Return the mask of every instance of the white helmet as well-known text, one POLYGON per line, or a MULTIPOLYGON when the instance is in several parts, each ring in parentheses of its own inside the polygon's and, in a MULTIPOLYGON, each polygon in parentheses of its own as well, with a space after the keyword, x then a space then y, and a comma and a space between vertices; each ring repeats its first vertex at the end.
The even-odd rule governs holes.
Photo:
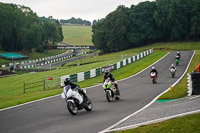
POLYGON ((152 67, 152 69, 155 69, 155 67, 152 67))

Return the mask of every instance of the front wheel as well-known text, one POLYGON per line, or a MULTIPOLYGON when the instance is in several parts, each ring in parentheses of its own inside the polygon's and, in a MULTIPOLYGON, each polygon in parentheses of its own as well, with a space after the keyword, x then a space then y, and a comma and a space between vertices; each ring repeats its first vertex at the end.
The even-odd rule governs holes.
POLYGON ((78 109, 76 105, 74 105, 76 104, 71 101, 68 101, 67 104, 68 111, 73 115, 76 115, 78 111, 78 109))
POLYGON ((106 97, 109 103, 110 102, 111 102, 112 97, 110 91, 106 91, 106 97))
POLYGON ((175 73, 172 72, 172 78, 176 77, 175 76, 175 73))
POLYGON ((86 107, 84 107, 86 111, 92 111, 93 107, 92 103, 91 102, 89 98, 87 102, 88 102, 88 103, 86 107))
POLYGON ((120 98, 120 95, 118 95, 114 98, 117 100, 121 99, 120 98))
POLYGON ((156 81, 153 77, 152 82, 154 85, 156 82, 156 81))

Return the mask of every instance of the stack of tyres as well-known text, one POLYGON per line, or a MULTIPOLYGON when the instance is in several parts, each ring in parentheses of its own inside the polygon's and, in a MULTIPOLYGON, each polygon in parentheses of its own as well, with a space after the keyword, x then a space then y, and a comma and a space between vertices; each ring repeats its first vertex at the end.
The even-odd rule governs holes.
POLYGON ((192 85, 193 91, 192 89, 192 94, 200 94, 200 73, 196 72, 192 72, 194 73, 191 73, 192 85))

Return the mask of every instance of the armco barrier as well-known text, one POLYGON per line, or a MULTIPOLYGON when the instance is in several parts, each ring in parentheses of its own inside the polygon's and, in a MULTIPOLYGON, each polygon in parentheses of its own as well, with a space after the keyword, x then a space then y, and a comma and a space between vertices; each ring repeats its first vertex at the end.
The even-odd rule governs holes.
MULTIPOLYGON (((103 69, 107 66, 100 68, 90 70, 85 72, 81 72, 76 74, 61 76, 61 84, 62 88, 64 85, 63 81, 64 83, 65 78, 71 78, 69 79, 73 82, 77 82, 85 80, 91 78, 98 76, 105 70, 103 69)), ((153 49, 149 49, 149 50, 143 52, 126 59, 121 60, 123 61, 117 62, 116 64, 108 65, 113 67, 111 68, 115 70, 127 65, 136 61, 152 53, 153 51, 153 49)))
POLYGON ((200 73, 198 72, 193 72, 189 74, 188 75, 187 81, 188 83, 188 96, 195 95, 196 94, 200 94, 200 73))
MULTIPOLYGON (((21 69, 34 68, 32 67, 42 66, 46 64, 54 63, 55 62, 66 59, 70 58, 74 56, 75 56, 75 54, 71 55, 69 55, 68 50, 67 52, 53 56, 48 57, 44 58, 43 58, 32 60, 27 61, 23 62, 15 62, 16 65, 20 65, 21 67, 21 69)), ((4 65, 0 65, 0 68, 4 68, 6 67, 13 66, 13 63, 11 63, 4 65)), ((83 54, 86 54, 86 52, 83 52, 77 55, 76 56, 83 54)))

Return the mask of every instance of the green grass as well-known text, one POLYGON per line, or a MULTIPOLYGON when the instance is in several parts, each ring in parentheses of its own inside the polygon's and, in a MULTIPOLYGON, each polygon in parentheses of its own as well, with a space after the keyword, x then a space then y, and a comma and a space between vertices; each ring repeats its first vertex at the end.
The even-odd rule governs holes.
POLYGON ((64 37, 63 42, 70 43, 68 44, 75 45, 93 45, 92 40, 92 36, 91 38, 92 32, 92 31, 91 27, 87 26, 69 26, 63 25, 62 28, 64 37))
POLYGON ((118 131, 114 133, 199 133, 200 129, 199 122, 200 124, 200 113, 196 113, 198 114, 194 114, 178 118, 177 118, 170 120, 158 123, 145 126, 143 126, 136 128, 128 130, 122 131, 118 131))
MULTIPOLYGON (((27 93, 23 94, 23 86, 24 82, 30 82, 39 81, 44 79, 51 75, 55 75, 59 77, 61 76, 73 74, 90 70, 91 69, 97 68, 101 66, 105 66, 111 63, 115 63, 120 60, 120 61, 123 59, 136 54, 153 47, 159 47, 159 45, 163 46, 165 44, 155 44, 148 46, 124 51, 100 56, 95 56, 79 61, 71 63, 72 64, 80 63, 81 62, 85 63, 93 61, 99 61, 97 62, 85 65, 75 66, 66 66, 57 70, 50 71, 30 74, 30 73, 13 76, 11 77, 1 78, 0 81, 1 86, 0 87, 0 108, 3 108, 34 100, 53 95, 58 94, 63 90, 60 89, 56 89, 44 91, 42 91, 43 87, 39 87, 34 89, 27 90, 27 93)), ((168 52, 169 51, 161 50, 154 50, 154 53, 138 61, 120 69, 112 72, 117 80, 133 75, 154 62, 160 58, 168 52)), ((98 83, 102 82, 102 76, 98 76, 100 77, 93 78, 79 83, 81 87, 85 87, 97 84, 98 83)), ((180 45, 184 48, 188 46, 186 45, 190 45, 191 46, 187 49, 195 49, 197 44, 199 46, 200 42, 194 45, 181 43, 183 44, 180 45)), ((171 45, 168 49, 172 47, 171 45)))
POLYGON ((157 98, 160 100, 165 99, 175 99, 180 98, 186 96, 187 96, 187 90, 188 92, 187 85, 187 74, 192 72, 195 69, 199 62, 200 56, 200 51, 196 51, 196 53, 187 72, 186 71, 186 75, 183 78, 173 89, 173 91, 169 91, 161 96, 162 97, 157 98))
POLYGON ((200 48, 200 42, 181 42, 183 43, 177 42, 173 42, 175 43, 159 43, 153 44, 149 46, 145 46, 148 47, 153 47, 155 49, 166 49, 166 47, 168 51, 173 50, 171 51, 175 51, 179 49, 183 51, 184 50, 199 50, 200 48))
MULTIPOLYGON (((27 90, 27 93, 23 94, 23 83, 26 82, 33 82, 42 80, 47 77, 51 75, 61 76, 66 75, 77 73, 83 71, 87 71, 97 66, 96 64, 90 64, 88 65, 78 66, 70 68, 64 69, 55 70, 46 72, 35 73, 22 75, 18 75, 10 77, 2 78, 0 80, 1 87, 0 88, 0 108, 3 108, 15 105, 33 100, 39 99, 45 97, 61 93, 62 89, 55 89, 46 91, 42 91, 43 87, 39 87, 34 89, 27 90)), ((128 65, 116 71, 112 71, 115 76, 117 80, 131 75, 141 70, 147 66, 154 62, 164 55, 165 55, 166 52, 159 51, 155 51, 154 53, 134 63, 128 65)), ((102 82, 102 76, 98 76, 100 77, 93 78, 79 83, 81 87, 85 87, 93 85, 102 82)))
POLYGON ((97 52, 91 57, 85 59, 81 59, 67 64, 63 67, 65 68, 66 67, 72 66, 70 65, 83 64, 87 64, 85 63, 89 64, 91 63, 96 64, 96 67, 101 66, 105 66, 107 65, 116 63, 123 60, 123 59, 130 58, 128 57, 133 56, 140 52, 142 52, 148 49, 138 48, 136 49, 132 49, 126 50, 119 52, 107 54, 102 55, 98 55, 99 52, 97 52))

